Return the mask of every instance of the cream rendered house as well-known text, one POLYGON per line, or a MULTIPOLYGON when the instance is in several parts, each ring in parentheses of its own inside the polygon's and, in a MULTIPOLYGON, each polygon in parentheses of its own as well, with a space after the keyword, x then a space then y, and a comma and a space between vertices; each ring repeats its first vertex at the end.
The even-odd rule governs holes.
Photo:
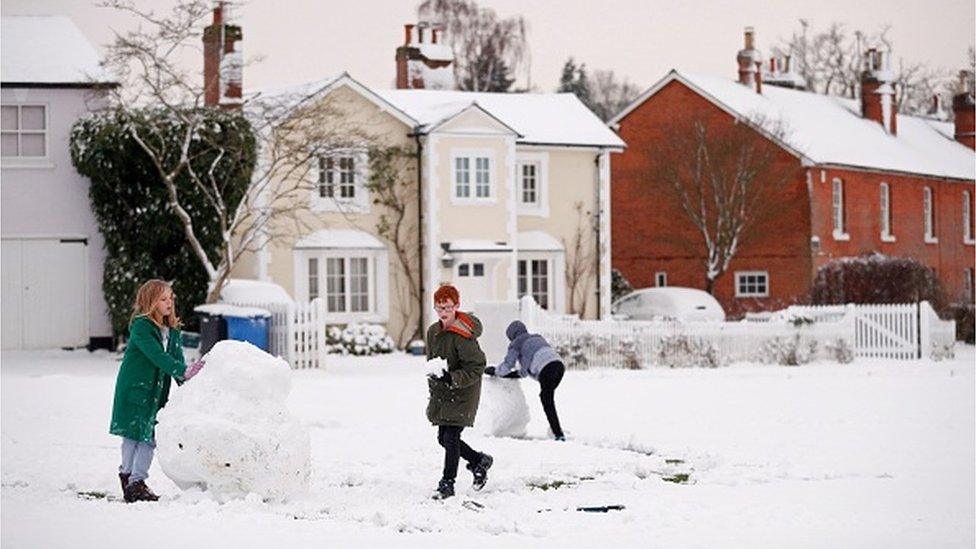
MULTIPOLYGON (((373 91, 345 74, 336 78, 291 89, 306 96, 305 107, 323 106, 368 143, 403 147, 412 155, 400 174, 407 200, 398 245, 378 227, 388 207, 376 204, 367 187, 371 169, 365 145, 347 147, 317 159, 307 174, 311 184, 306 201, 300 204, 304 227, 274 225, 264 251, 242 262, 234 276, 274 281, 288 290, 297 301, 323 298, 330 323, 381 322, 402 345, 433 317, 432 294, 441 283, 458 286, 464 310, 484 301, 511 301, 528 294, 549 310, 595 318, 608 315, 610 300, 609 168, 611 153, 623 151, 624 143, 571 94, 504 94, 405 89, 373 91)), ((296 109, 294 116, 312 116, 313 108, 296 109)))

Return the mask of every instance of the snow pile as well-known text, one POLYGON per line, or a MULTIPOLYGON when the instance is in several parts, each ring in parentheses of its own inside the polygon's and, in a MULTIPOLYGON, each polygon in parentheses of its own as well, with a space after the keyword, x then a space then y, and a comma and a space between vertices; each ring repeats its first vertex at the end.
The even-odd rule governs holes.
POLYGON ((523 437, 526 433, 526 427, 530 419, 529 409, 521 387, 521 380, 492 377, 485 377, 482 387, 482 392, 475 424, 475 428, 486 434, 493 436, 523 437))
POLYGON ((171 393, 170 402, 159 412, 156 433, 159 461, 164 473, 182 489, 197 487, 205 489, 221 501, 245 497, 253 493, 266 500, 284 500, 306 491, 310 474, 310 449, 309 432, 286 409, 285 402, 291 389, 291 370, 284 361, 265 353, 249 343, 229 340, 217 343, 205 357, 206 365, 199 375, 171 393))
POLYGON ((272 282, 244 279, 230 279, 220 291, 221 301, 227 302, 240 303, 285 304, 291 304, 292 300, 286 291, 279 285, 272 282))

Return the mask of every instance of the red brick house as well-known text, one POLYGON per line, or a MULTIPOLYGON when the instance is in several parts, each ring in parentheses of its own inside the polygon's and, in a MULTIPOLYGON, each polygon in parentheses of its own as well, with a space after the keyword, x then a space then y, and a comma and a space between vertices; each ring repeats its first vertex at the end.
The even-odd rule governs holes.
POLYGON ((894 256, 914 257, 934 268, 952 301, 973 303, 974 231, 974 104, 970 78, 961 78, 961 88, 953 103, 955 123, 896 113, 893 101, 893 79, 887 53, 870 50, 861 84, 864 93, 860 101, 804 92, 804 82, 790 71, 788 60, 781 72, 772 61, 768 71, 762 68, 748 28, 745 49, 739 52, 739 80, 731 80, 673 70, 609 122, 629 146, 612 164, 612 263, 635 288, 668 285, 704 288, 705 280, 700 237, 676 201, 648 169, 655 144, 698 119, 720 127, 760 118, 781 122, 787 130, 781 137, 763 135, 778 147, 773 164, 791 177, 777 200, 776 212, 743 242, 725 274, 716 280, 714 293, 731 316, 745 311, 776 308, 805 296, 819 267, 831 259, 874 251, 894 256))

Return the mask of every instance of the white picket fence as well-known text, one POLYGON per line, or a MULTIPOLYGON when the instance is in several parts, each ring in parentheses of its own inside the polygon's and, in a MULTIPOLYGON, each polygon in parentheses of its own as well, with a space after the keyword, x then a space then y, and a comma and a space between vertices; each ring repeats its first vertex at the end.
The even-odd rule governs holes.
MULTIPOLYGON (((789 345, 820 358, 833 358, 848 352, 854 356, 892 359, 943 358, 952 355, 956 323, 939 319, 928 303, 896 305, 857 305, 794 307, 776 313, 760 315, 749 320, 733 322, 705 322, 582 320, 564 315, 554 315, 538 306, 531 298, 523 298, 513 312, 533 331, 538 332, 565 349, 568 341, 584 357, 587 366, 642 367, 658 363, 671 345, 693 343, 701 349, 712 350, 726 361, 764 360, 774 347, 789 345)), ((492 308, 483 303, 482 308, 491 315, 492 308)))
POLYGON ((264 308, 271 313, 269 331, 269 352, 284 359, 294 368, 324 368, 326 351, 326 317, 324 304, 321 299, 315 299, 308 303, 273 304, 252 302, 232 302, 233 305, 264 308))
POLYGON ((918 303, 898 304, 859 304, 816 306, 792 306, 784 310, 787 316, 803 316, 818 322, 830 322, 849 317, 853 318, 855 356, 878 358, 905 359, 932 358, 939 359, 952 356, 955 337, 955 322, 940 319, 927 300, 918 303))

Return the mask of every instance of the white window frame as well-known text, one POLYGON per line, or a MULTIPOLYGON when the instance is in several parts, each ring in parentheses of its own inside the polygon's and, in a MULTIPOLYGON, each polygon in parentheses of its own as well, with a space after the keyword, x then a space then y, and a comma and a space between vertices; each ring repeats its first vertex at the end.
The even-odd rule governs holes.
MULTIPOLYGON (((312 212, 369 213, 371 201, 366 184, 369 177, 369 163, 368 152, 365 147, 352 147, 328 150, 313 159, 309 177, 312 183, 311 198, 312 212), (342 158, 353 158, 354 166, 353 174, 354 178, 353 189, 354 196, 345 198, 338 196, 321 196, 322 177, 328 177, 323 172, 322 162, 330 157, 333 161, 333 168, 334 178, 342 177, 339 167, 342 158)), ((336 192, 340 190, 340 181, 334 181, 336 192)))
POLYGON ((882 242, 895 242, 896 239, 891 230, 892 226, 891 192, 890 185, 886 182, 881 182, 879 188, 879 202, 880 224, 880 238, 882 242))
POLYGON ((936 205, 932 187, 928 186, 923 188, 923 220, 924 242, 928 244, 934 244, 938 242, 935 224, 935 213, 936 205))
POLYGON ((54 167, 51 163, 51 149, 50 104, 45 102, 31 102, 27 103, 1 103, 1 107, 17 107, 18 130, 8 130, 2 133, 15 133, 18 137, 18 154, 20 150, 20 135, 24 133, 43 134, 44 138, 44 156, 38 156, 2 156, 3 162, 6 167, 38 167, 49 168, 54 167), (24 131, 20 129, 21 109, 25 107, 40 107, 44 109, 44 130, 30 130, 24 131))
POLYGON ((517 215, 533 216, 549 218, 549 153, 516 153, 516 179, 515 186, 517 210, 517 215), (536 166, 536 191, 537 201, 533 203, 523 202, 523 182, 522 165, 531 164, 536 166))
POLYGON ((850 240, 850 236, 847 231, 846 222, 846 207, 845 198, 844 181, 840 178, 832 178, 832 216, 833 228, 832 235, 834 239, 843 241, 850 240))
POLYGON ((964 190, 962 195, 963 201, 962 207, 963 225, 963 240, 965 245, 976 245, 976 238, 974 238, 973 229, 973 205, 972 192, 968 190, 964 190))
POLYGON ((735 271, 735 298, 762 298, 769 297, 770 293, 770 279, 768 271, 735 271), (743 292, 740 287, 742 283, 742 279, 751 276, 761 276, 765 277, 765 292, 743 292))
POLYGON ((377 249, 299 249, 294 251, 295 261, 295 282, 296 296, 299 300, 310 301, 310 280, 309 265, 311 259, 318 259, 318 298, 321 299, 330 323, 341 324, 352 322, 387 322, 389 318, 389 263, 387 250, 377 249), (366 258, 367 278, 368 306, 366 311, 351 311, 352 299, 350 258, 366 258), (342 259, 344 267, 343 275, 344 283, 344 311, 330 311, 328 299, 328 259, 342 259))
POLYGON ((450 196, 452 204, 461 205, 472 205, 489 204, 497 202, 498 173, 494 150, 486 149, 478 149, 456 148, 451 150, 450 161, 450 196), (469 196, 465 197, 458 196, 458 179, 457 160, 462 158, 468 159, 468 174, 469 196), (487 158, 488 164, 488 196, 482 197, 477 196, 478 189, 477 174, 478 159, 487 158))
POLYGON ((556 280, 554 273, 556 266, 555 258, 535 255, 529 256, 519 256, 516 265, 516 293, 519 298, 525 295, 533 297, 540 306, 549 311, 557 311, 555 282, 556 280), (534 262, 544 262, 546 271, 545 275, 546 291, 545 293, 546 301, 545 305, 539 302, 532 288, 533 279, 537 277, 535 270, 534 262), (522 276, 520 273, 521 262, 525 262, 526 270, 526 293, 521 291, 522 276))
POLYGON ((667 273, 666 271, 659 271, 655 273, 655 287, 668 287, 667 273))

